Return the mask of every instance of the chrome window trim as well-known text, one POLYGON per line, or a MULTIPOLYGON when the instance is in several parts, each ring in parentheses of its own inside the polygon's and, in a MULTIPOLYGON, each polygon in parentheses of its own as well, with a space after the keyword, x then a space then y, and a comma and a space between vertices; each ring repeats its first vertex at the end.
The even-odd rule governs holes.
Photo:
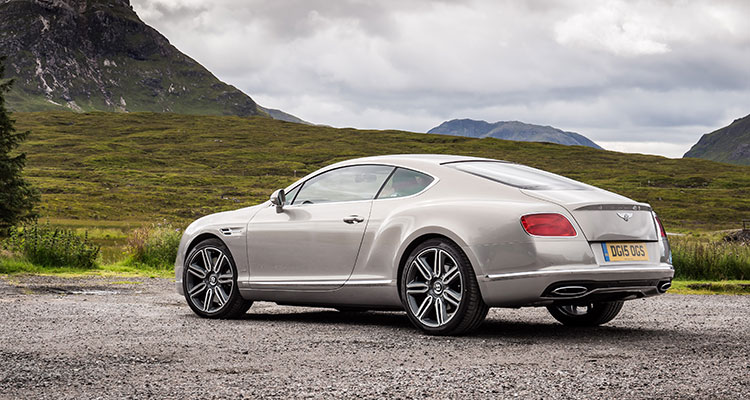
MULTIPOLYGON (((420 191, 416 193, 411 195, 398 197, 376 198, 372 200, 396 200, 412 198, 422 194, 428 190, 436 184, 440 180, 435 176, 416 169, 403 167, 395 167, 403 169, 409 170, 423 174, 432 178, 432 182, 420 191)), ((395 173, 395 169, 391 175, 384 183, 377 195, 379 195, 382 190, 390 177, 395 173)))
MULTIPOLYGON (((372 201, 382 189, 388 179, 392 174, 396 167, 392 165, 387 164, 375 163, 365 163, 361 164, 354 164, 341 166, 334 168, 329 169, 310 177, 300 184, 300 189, 295 196, 295 199, 304 188, 304 185, 308 183, 311 180, 322 175, 338 170, 346 168, 365 166, 379 166, 392 167, 394 168, 388 175, 381 185, 376 191, 371 199, 356 200, 342 201, 330 201, 323 203, 301 204, 296 205, 297 206, 303 205, 307 206, 315 204, 337 204, 357 202, 366 201, 372 201)), ((290 206, 295 206, 294 204, 290 204, 290 206)))
MULTIPOLYGON (((329 169, 313 176, 298 184, 303 185, 313 178, 332 171, 343 168, 359 166, 385 166, 394 168, 375 194, 374 199, 363 200, 335 201, 322 203, 304 204, 293 204, 285 205, 284 208, 306 206, 304 207, 325 204, 344 204, 380 200, 397 200, 411 198, 415 197, 425 192, 434 186, 440 179, 432 174, 417 169, 405 167, 392 163, 365 163, 361 164, 351 164, 329 169), (389 198, 377 198, 385 185, 394 172, 396 168, 400 168, 417 172, 431 177, 434 180, 422 190, 419 192, 408 196, 389 198)), ((293 191, 297 186, 297 181, 295 183, 289 186, 293 191)))

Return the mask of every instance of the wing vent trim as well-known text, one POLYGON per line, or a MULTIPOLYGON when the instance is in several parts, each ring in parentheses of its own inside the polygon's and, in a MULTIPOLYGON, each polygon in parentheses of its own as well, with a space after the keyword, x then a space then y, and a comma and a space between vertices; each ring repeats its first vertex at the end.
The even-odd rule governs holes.
POLYGON ((238 227, 223 227, 225 228, 220 228, 219 231, 225 236, 234 236, 238 235, 242 233, 242 228, 238 227))

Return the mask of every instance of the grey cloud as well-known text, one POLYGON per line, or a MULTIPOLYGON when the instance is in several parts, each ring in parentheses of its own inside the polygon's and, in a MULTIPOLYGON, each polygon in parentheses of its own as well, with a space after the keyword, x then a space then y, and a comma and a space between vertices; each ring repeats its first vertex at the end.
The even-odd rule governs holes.
POLYGON ((659 141, 689 146, 703 133, 695 129, 715 129, 748 112, 750 90, 750 30, 741 16, 750 14, 750 3, 739 1, 699 1, 687 3, 667 1, 500 1, 478 0, 454 1, 276 0, 219 0, 211 3, 195 0, 133 0, 133 5, 145 21, 164 33, 175 45, 223 79, 245 91, 265 106, 283 109, 311 121, 332 125, 424 131, 448 118, 470 117, 488 120, 513 119, 577 130, 595 140, 617 142, 659 141))

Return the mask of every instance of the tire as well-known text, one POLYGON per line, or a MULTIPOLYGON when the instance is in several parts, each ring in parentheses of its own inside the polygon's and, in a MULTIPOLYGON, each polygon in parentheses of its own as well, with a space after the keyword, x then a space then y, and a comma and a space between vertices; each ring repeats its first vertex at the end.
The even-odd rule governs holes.
POLYGON ((623 301, 615 301, 611 302, 599 302, 584 304, 583 305, 549 306, 547 308, 551 315, 558 321, 567 326, 580 327, 586 327, 602 325, 610 321, 616 317, 622 309, 623 301))
POLYGON ((241 297, 237 284, 237 270, 236 265, 229 250, 220 239, 211 238, 201 242, 193 248, 186 259, 183 271, 183 288, 187 302, 194 313, 204 318, 221 319, 231 319, 238 318, 245 314, 253 303, 241 297), (207 263, 210 268, 205 268, 207 263))
POLYGON ((467 257, 459 247, 447 239, 430 239, 417 246, 411 253, 402 269, 399 289, 403 305, 411 322, 425 333, 432 335, 460 335, 468 333, 479 327, 486 317, 489 307, 483 302, 474 271, 467 257))

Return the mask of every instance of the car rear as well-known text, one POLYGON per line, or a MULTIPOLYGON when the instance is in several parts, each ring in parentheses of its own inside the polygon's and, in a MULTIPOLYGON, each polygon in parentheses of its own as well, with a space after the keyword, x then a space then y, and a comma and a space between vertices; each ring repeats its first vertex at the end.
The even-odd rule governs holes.
POLYGON ((596 263, 591 271, 606 279, 585 276, 571 278, 549 284, 540 297, 547 299, 568 300, 585 297, 590 298, 612 299, 642 297, 663 293, 670 287, 673 274, 670 246, 661 222, 648 204, 626 201, 620 196, 597 189, 580 191, 563 195, 557 191, 536 191, 522 190, 530 196, 555 203, 568 211, 577 230, 588 243, 596 263))
POLYGON ((571 304, 584 302, 625 300, 661 294, 669 288, 674 273, 669 244, 663 227, 650 206, 604 190, 553 174, 516 164, 487 161, 473 161, 464 163, 453 163, 453 168, 516 188, 530 199, 530 211, 509 218, 518 218, 518 229, 525 233, 527 238, 498 243, 492 252, 477 248, 486 263, 483 269, 486 273, 480 279, 484 301, 493 306, 505 306, 571 304), (547 205, 542 213, 538 211, 540 202, 547 205), (483 254, 495 254, 491 260, 483 254))

